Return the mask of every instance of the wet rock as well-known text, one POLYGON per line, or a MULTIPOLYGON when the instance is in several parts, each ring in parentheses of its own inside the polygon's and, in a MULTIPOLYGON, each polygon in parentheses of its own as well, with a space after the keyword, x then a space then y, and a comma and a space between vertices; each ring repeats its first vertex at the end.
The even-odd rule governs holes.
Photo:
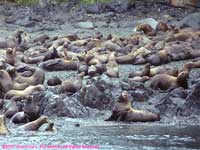
POLYGON ((191 27, 195 29, 200 29, 200 14, 198 11, 197 13, 193 13, 185 17, 179 22, 178 23, 179 26, 182 27, 191 27))
POLYGON ((77 23, 76 27, 78 27, 84 29, 93 29, 94 28, 94 24, 92 22, 86 21, 88 22, 81 22, 77 23))
POLYGON ((166 117, 170 117, 179 115, 185 102, 185 99, 178 97, 173 97, 169 94, 171 93, 167 94, 166 96, 162 97, 160 101, 155 107, 156 108, 158 108, 160 112, 161 115, 166 117))
POLYGON ((119 94, 121 90, 120 85, 118 81, 114 82, 115 81, 111 81, 109 77, 105 75, 100 75, 102 76, 95 77, 90 79, 84 80, 83 84, 83 88, 81 90, 80 94, 82 95, 80 100, 83 105, 86 106, 93 108, 96 108, 102 110, 109 110, 113 107, 114 101, 118 98, 118 94, 119 94))
POLYGON ((78 99, 78 95, 73 95, 69 97, 68 97, 65 95, 57 95, 50 91, 45 91, 47 92, 41 92, 36 95, 33 96, 34 100, 37 101, 38 99, 38 103, 40 108, 40 114, 51 116, 68 117, 72 118, 89 117, 93 117, 98 111, 98 110, 83 106, 78 99))

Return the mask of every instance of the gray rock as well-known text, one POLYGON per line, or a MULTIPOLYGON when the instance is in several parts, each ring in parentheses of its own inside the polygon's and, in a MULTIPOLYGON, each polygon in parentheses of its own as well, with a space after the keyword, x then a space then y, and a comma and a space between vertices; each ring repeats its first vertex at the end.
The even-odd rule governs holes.
POLYGON ((77 27, 84 29, 93 29, 94 28, 94 24, 92 22, 88 21, 86 22, 82 22, 76 23, 78 24, 74 26, 77 27))
POLYGON ((193 13, 185 17, 180 21, 176 24, 179 26, 184 27, 191 27, 195 29, 200 29, 200 14, 198 11, 197 13, 193 13))

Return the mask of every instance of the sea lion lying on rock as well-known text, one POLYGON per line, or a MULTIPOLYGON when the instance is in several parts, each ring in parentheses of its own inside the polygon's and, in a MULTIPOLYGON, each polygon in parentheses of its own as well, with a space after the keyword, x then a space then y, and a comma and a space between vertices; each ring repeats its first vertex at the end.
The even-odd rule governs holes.
POLYGON ((15 65, 16 59, 16 49, 15 48, 11 49, 13 48, 8 48, 6 51, 6 57, 5 62, 13 66, 15 65))
POLYGON ((74 93, 81 89, 82 85, 82 80, 85 74, 84 73, 83 71, 82 73, 81 73, 76 77, 74 79, 70 79, 63 81, 61 85, 61 90, 59 91, 63 92, 67 92, 74 93))
POLYGON ((39 66, 40 68, 50 71, 58 71, 67 70, 65 71, 72 70, 77 70, 78 63, 74 61, 61 59, 53 59, 55 60, 50 60, 40 63, 39 66))
POLYGON ((128 77, 130 78, 138 76, 142 77, 143 76, 149 76, 150 74, 150 65, 148 62, 144 67, 143 71, 139 71, 131 72, 128 77))
POLYGON ((30 86, 23 90, 11 90, 6 93, 5 98, 8 99, 12 98, 13 97, 25 97, 31 94, 36 91, 41 91, 45 90, 45 87, 42 85, 37 85, 33 86, 34 85, 30 86))
POLYGON ((37 119, 31 122, 25 124, 19 127, 20 130, 31 131, 37 131, 43 124, 48 123, 48 117, 46 116, 42 116, 37 119))
POLYGON ((7 126, 6 128, 5 116, 4 115, 0 115, 0 135, 4 135, 9 133, 7 126))
POLYGON ((30 85, 34 85, 43 84, 43 83, 45 79, 45 72, 41 69, 37 67, 34 72, 32 76, 30 77, 26 77, 20 76, 20 75, 15 78, 15 81, 21 83, 28 83, 30 85))
POLYGON ((179 73, 177 77, 172 76, 165 74, 159 74, 153 77, 150 84, 150 87, 157 90, 168 91, 170 91, 178 87, 184 87, 182 88, 186 89, 188 88, 188 84, 189 72, 185 71, 184 71, 180 73, 179 73))
POLYGON ((117 121, 134 122, 145 122, 154 121, 158 121, 160 120, 160 116, 156 114, 149 112, 146 111, 133 109, 130 102, 128 98, 128 93, 124 91, 119 97, 119 99, 117 103, 115 105, 112 112, 112 115, 106 120, 104 121, 117 121))

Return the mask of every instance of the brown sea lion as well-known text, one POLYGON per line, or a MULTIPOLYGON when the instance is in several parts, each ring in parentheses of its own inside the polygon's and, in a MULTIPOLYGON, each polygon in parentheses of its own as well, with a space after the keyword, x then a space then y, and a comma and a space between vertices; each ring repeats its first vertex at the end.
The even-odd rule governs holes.
POLYGON ((15 124, 24 123, 30 122, 29 121, 27 117, 24 112, 18 112, 16 113, 14 114, 16 115, 13 115, 10 121, 15 124))
POLYGON ((157 32, 158 31, 161 31, 166 32, 169 28, 167 24, 163 22, 159 22, 156 27, 157 32))
POLYGON ((67 92, 74 93, 81 89, 82 85, 82 80, 85 74, 83 72, 78 75, 78 76, 73 79, 69 79, 62 82, 61 87, 61 92, 67 92))
POLYGON ((119 76, 119 67, 115 59, 115 52, 111 52, 109 58, 108 59, 108 63, 106 65, 106 73, 109 77, 118 78, 119 76))
POLYGON ((151 36, 155 36, 156 34, 156 33, 152 27, 148 24, 141 24, 136 27, 136 31, 141 31, 145 34, 151 36))
POLYGON ((14 48, 7 48, 6 53, 6 55, 5 62, 13 66, 15 65, 16 59, 16 49, 14 48))
POLYGON ((25 124, 19 127, 19 129, 27 131, 37 131, 43 124, 48 123, 48 117, 46 116, 42 116, 38 118, 38 119, 31 122, 25 124))
POLYGON ((144 122, 155 121, 159 121, 160 119, 159 115, 149 112, 146 111, 133 109, 130 102, 128 98, 128 92, 126 92, 124 91, 119 97, 119 99, 117 103, 115 105, 112 112, 112 115, 106 120, 104 121, 117 121, 134 122, 144 122))
POLYGON ((176 68, 159 67, 154 67, 156 68, 152 68, 151 67, 149 76, 152 77, 158 74, 165 74, 177 77, 179 72, 178 73, 178 68, 174 67, 176 68))
POLYGON ((23 90, 11 90, 6 93, 5 98, 10 99, 8 98, 17 97, 25 97, 31 94, 36 91, 41 91, 45 90, 45 87, 42 85, 37 85, 33 86, 34 85, 30 86, 23 90))
POLYGON ((170 91, 178 87, 184 87, 182 88, 187 89, 188 87, 188 82, 189 72, 185 71, 184 71, 180 73, 179 73, 177 77, 172 76, 164 74, 159 74, 153 77, 151 81, 150 86, 151 88, 163 91, 170 91))
POLYGON ((149 81, 149 77, 147 76, 141 76, 143 77, 139 76, 136 76, 130 79, 129 80, 137 82, 142 82, 143 83, 147 81, 148 79, 149 81))
POLYGON ((59 85, 63 82, 56 76, 52 77, 51 78, 47 80, 47 85, 50 86, 54 86, 59 85))
POLYGON ((24 56, 22 60, 24 62, 27 64, 36 64, 42 62, 44 60, 44 56, 30 57, 24 56))
POLYGON ((16 82, 21 83, 28 83, 30 85, 34 85, 43 84, 43 83, 45 79, 45 72, 41 69, 37 67, 34 72, 32 76, 30 77, 17 76, 15 79, 16 82))
POLYGON ((39 64, 39 67, 45 70, 52 71, 56 71, 67 70, 65 71, 72 70, 77 70, 78 63, 74 61, 61 59, 53 59, 55 60, 50 60, 43 62, 39 64))
POLYGON ((150 65, 148 62, 144 67, 143 71, 139 71, 131 72, 128 77, 130 78, 138 76, 142 77, 143 76, 149 76, 150 74, 150 65))
POLYGON ((10 133, 9 132, 9 131, 6 125, 5 116, 4 115, 0 115, 0 134, 3 135, 10 133))
POLYGON ((135 56, 134 56, 130 54, 126 54, 128 55, 118 56, 116 58, 116 62, 119 64, 133 64, 135 60, 135 56))

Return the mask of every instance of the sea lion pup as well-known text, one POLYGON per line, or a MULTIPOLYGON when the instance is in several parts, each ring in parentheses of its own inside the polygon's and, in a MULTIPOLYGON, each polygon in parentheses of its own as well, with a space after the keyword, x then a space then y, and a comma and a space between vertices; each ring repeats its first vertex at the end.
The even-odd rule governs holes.
POLYGON ((119 64, 133 64, 135 60, 135 56, 134 56, 130 54, 126 54, 128 55, 118 56, 116 58, 116 62, 119 64))
POLYGON ((40 112, 38 104, 34 101, 33 96, 27 96, 25 99, 25 104, 23 108, 23 110, 30 122, 31 121, 35 120, 40 117, 40 112))
POLYGON ((52 77, 51 78, 47 80, 47 85, 50 86, 54 86, 59 85, 63 82, 56 76, 52 77))
POLYGON ((20 111, 18 105, 17 107, 17 103, 15 99, 11 99, 11 100, 7 105, 5 108, 5 113, 4 111, 5 117, 10 118, 15 114, 20 111))
POLYGON ((149 76, 150 74, 150 65, 148 62, 144 67, 143 71, 139 71, 131 72, 128 77, 131 78, 138 76, 141 77, 145 76, 149 76))
POLYGON ((67 70, 65 71, 72 70, 77 70, 78 62, 69 60, 59 59, 53 59, 55 60, 50 60, 43 62, 39 64, 39 67, 45 70, 52 71, 56 71, 67 70))
POLYGON ((108 63, 106 65, 106 73, 109 77, 118 78, 119 76, 119 67, 115 59, 115 52, 111 52, 109 58, 108 59, 108 63))
POLYGON ((177 77, 179 72, 178 70, 179 69, 175 67, 175 68, 160 67, 154 67, 156 68, 152 68, 151 67, 149 76, 152 77, 158 74, 165 74, 170 75, 176 77, 177 77))
POLYGON ((164 74, 159 74, 153 77, 150 84, 150 87, 157 90, 166 91, 170 91, 178 87, 184 87, 182 88, 187 89, 188 87, 188 81, 187 83, 189 76, 189 72, 185 71, 184 71, 180 73, 179 73, 177 77, 172 76, 164 74))
POLYGON ((32 76, 30 77, 26 77, 20 76, 20 75, 15 78, 15 81, 19 83, 26 83, 30 85, 34 85, 43 84, 45 79, 45 72, 41 69, 37 67, 34 72, 32 76))
POLYGON ((46 116, 42 116, 37 119, 31 122, 25 124, 19 127, 19 129, 27 131, 38 131, 38 130, 43 124, 48 123, 48 117, 46 116))
POLYGON ((11 90, 6 93, 5 98, 8 99, 14 97, 25 97, 32 94, 33 92, 37 91, 41 91, 45 90, 45 87, 42 85, 34 85, 36 86, 33 85, 31 86, 30 86, 23 90, 11 90))
POLYGON ((117 121, 134 122, 143 122, 158 121, 160 120, 160 116, 151 112, 147 112, 147 111, 133 109, 130 102, 128 98, 128 92, 124 91, 123 91, 121 95, 120 94, 118 102, 115 105, 112 112, 112 115, 106 120, 104 121, 117 121))
POLYGON ((13 115, 10 121, 15 124, 24 123, 30 122, 29 121, 25 113, 23 112, 18 112, 16 113, 14 114, 16 115, 13 115))
POLYGON ((66 92, 75 93, 79 90, 81 89, 82 85, 82 80, 85 74, 83 71, 82 73, 81 73, 76 77, 73 79, 69 79, 62 82, 60 90, 62 92, 66 92))
POLYGON ((16 49, 14 48, 7 48, 6 53, 6 57, 5 62, 13 66, 15 65, 16 59, 16 49))
POLYGON ((4 135, 9 133, 9 131, 6 125, 5 116, 4 115, 0 115, 0 135, 4 135))

